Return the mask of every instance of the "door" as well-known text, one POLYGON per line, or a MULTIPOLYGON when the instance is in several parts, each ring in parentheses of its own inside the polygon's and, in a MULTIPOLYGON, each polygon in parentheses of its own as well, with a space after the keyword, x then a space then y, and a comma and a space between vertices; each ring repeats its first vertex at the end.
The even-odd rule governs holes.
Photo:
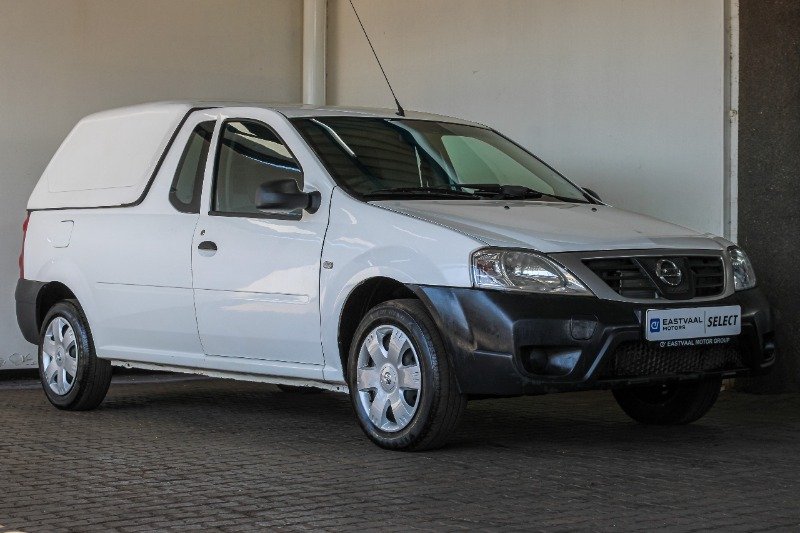
POLYGON ((194 236, 192 262, 197 324, 205 355, 318 365, 323 364, 320 334, 319 299, 320 256, 329 212, 325 206, 312 215, 300 210, 288 213, 266 214, 255 208, 256 190, 262 183, 292 177, 303 190, 304 176, 299 162, 282 138, 263 116, 261 120, 236 118, 224 120, 219 130, 212 179, 204 194, 204 206, 194 236))

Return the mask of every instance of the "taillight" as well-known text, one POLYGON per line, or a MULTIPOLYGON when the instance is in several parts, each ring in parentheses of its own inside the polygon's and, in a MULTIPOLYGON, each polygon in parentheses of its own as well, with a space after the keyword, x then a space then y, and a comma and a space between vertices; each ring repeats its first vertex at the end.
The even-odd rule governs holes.
POLYGON ((20 279, 24 279, 24 256, 26 235, 30 217, 29 212, 22 226, 23 232, 22 246, 20 255, 19 260, 19 265, 20 279))

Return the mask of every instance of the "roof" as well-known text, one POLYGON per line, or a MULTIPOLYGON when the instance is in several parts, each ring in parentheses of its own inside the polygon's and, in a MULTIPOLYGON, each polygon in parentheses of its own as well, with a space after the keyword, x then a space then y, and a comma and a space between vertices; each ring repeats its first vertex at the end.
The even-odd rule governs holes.
MULTIPOLYGON (((329 116, 360 116, 382 118, 399 118, 396 109, 378 108, 370 108, 327 106, 299 105, 264 105, 263 107, 275 110, 290 118, 329 116)), ((477 125, 479 124, 455 117, 415 111, 405 110, 405 118, 477 125)))
MULTIPOLYGON (((184 113, 193 108, 213 108, 226 107, 257 108, 275 111, 289 118, 333 116, 351 116, 381 118, 399 118, 396 109, 347 106, 323 106, 293 103, 274 103, 256 102, 187 100, 183 101, 167 101, 148 103, 129 107, 110 110, 103 113, 117 113, 132 109, 142 110, 164 108, 182 109, 184 113)), ((482 125, 477 123, 454 117, 424 112, 405 110, 405 118, 412 119, 427 120, 476 125, 482 125)))

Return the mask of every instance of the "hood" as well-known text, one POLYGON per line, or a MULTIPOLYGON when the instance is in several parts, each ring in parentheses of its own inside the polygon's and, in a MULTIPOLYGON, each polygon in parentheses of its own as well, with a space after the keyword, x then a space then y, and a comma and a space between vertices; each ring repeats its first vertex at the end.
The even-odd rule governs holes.
POLYGON ((662 248, 669 249, 707 249, 720 250, 726 246, 724 241, 709 234, 703 234, 690 229, 605 205, 577 204, 558 202, 491 200, 394 200, 371 202, 376 206, 452 229, 492 246, 529 248, 546 253, 605 250, 662 248))

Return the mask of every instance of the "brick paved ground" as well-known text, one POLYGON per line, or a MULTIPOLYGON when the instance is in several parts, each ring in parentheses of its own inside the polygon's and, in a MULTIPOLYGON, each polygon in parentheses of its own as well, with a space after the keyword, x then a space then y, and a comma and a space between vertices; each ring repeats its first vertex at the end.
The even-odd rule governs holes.
POLYGON ((115 383, 100 410, 86 413, 63 413, 52 408, 35 382, 0 382, 0 531, 50 532, 186 530, 221 531, 433 531, 652 531, 657 530, 800 531, 800 396, 755 396, 726 392, 709 415, 694 425, 676 428, 639 427, 623 415, 607 392, 471 402, 459 431, 448 448, 425 454, 388 453, 370 444, 358 428, 346 397, 334 394, 302 395, 282 393, 272 386, 216 380, 155 382, 145 376, 115 383))

